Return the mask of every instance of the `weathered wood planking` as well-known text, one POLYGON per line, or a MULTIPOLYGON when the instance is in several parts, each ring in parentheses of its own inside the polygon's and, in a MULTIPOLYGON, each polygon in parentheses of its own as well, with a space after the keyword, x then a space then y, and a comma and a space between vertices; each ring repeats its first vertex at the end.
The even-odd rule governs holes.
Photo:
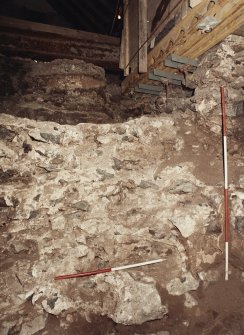
POLYGON ((147 43, 145 43, 147 39, 147 0, 139 0, 139 27, 139 73, 146 73, 147 71, 147 43))
MULTIPOLYGON (((209 0, 203 0, 202 2, 191 10, 187 14, 170 32, 166 37, 162 39, 148 55, 148 70, 154 68, 165 69, 164 63, 164 59, 171 53, 191 58, 197 58, 209 49, 220 42, 226 37, 241 27, 244 23, 244 0, 220 0, 215 4, 209 0), (202 34, 197 28, 198 24, 207 16, 213 16, 221 22, 210 32, 202 34)), ((139 74, 136 71, 126 78, 122 84, 122 89, 124 92, 130 87, 134 87, 139 82, 150 82, 147 74, 139 74)))

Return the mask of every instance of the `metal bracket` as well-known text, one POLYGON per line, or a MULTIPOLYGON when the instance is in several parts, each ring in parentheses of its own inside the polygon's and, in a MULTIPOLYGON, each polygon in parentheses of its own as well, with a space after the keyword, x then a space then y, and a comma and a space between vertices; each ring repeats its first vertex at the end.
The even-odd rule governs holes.
POLYGON ((162 88, 158 86, 143 84, 139 84, 138 87, 135 87, 134 91, 138 93, 150 94, 159 96, 162 91, 162 88))
POLYGON ((139 93, 150 94, 159 96, 161 94, 158 92, 152 91, 138 88, 137 86, 134 91, 137 93, 139 93))
POLYGON ((198 61, 185 57, 180 56, 173 54, 171 54, 165 61, 165 66, 171 67, 173 68, 180 69, 184 66, 186 69, 187 67, 188 72, 194 72, 196 69, 198 65, 198 61))
POLYGON ((216 26, 221 22, 214 17, 212 16, 207 16, 198 24, 197 28, 203 32, 201 33, 210 33, 213 29, 216 26))
POLYGON ((181 56, 179 56, 175 54, 171 54, 169 57, 172 61, 184 64, 190 65, 194 67, 197 67, 199 64, 200 63, 196 60, 181 56))
MULTIPOLYGON (((152 74, 154 73, 149 72, 148 77, 148 79, 152 80, 159 81, 161 82, 164 77, 156 75, 152 74)), ((179 85, 179 87, 182 83, 181 80, 171 79, 168 78, 169 84, 179 85)))
POLYGON ((141 89, 143 89, 151 91, 161 92, 163 90, 162 87, 154 85, 151 85, 139 83, 138 87, 141 89))
POLYGON ((178 82, 185 84, 185 80, 184 75, 180 74, 176 74, 164 71, 161 71, 157 69, 154 69, 153 72, 154 75, 160 77, 166 78, 172 80, 176 80, 178 82))
MULTIPOLYGON (((178 69, 181 69, 183 65, 182 63, 174 62, 169 59, 166 59, 165 62, 165 66, 178 69)), ((196 69, 196 67, 192 67, 191 65, 188 65, 188 71, 190 72, 194 72, 196 69)))

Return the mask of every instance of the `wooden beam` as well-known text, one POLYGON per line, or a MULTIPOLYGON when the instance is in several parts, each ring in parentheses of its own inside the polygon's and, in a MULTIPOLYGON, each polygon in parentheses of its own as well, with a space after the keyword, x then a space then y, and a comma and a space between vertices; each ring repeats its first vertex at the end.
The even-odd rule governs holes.
POLYGON ((46 33, 58 36, 63 38, 63 37, 72 39, 85 40, 90 41, 101 44, 105 43, 106 44, 120 46, 120 38, 105 35, 83 31, 72 29, 56 26, 28 21, 17 19, 10 17, 0 16, 0 28, 14 29, 29 32, 42 33, 46 33))
POLYGON ((139 7, 138 5, 139 13, 139 62, 139 73, 146 73, 147 71, 147 42, 146 44, 147 36, 147 0, 139 0, 139 7))
POLYGON ((123 70, 124 70, 125 66, 125 33, 123 28, 122 33, 121 40, 120 51, 120 55, 119 68, 123 70))
POLYGON ((174 53, 178 53, 177 50, 182 54, 187 57, 196 58, 223 40, 244 24, 244 4, 243 0, 223 0, 215 3, 217 4, 211 8, 208 12, 208 16, 215 17, 220 23, 209 33, 202 33, 199 39, 199 32, 195 31, 189 39, 188 46, 178 46, 175 48, 176 52, 174 53))
POLYGON ((11 56, 16 56, 27 57, 39 60, 50 60, 59 58, 80 59, 103 67, 108 70, 119 71, 119 38, 85 32, 59 27, 42 24, 9 18, 9 20, 5 17, 0 17, 0 53, 11 56))
MULTIPOLYGON (((223 38, 219 40, 218 37, 217 27, 211 32, 207 34, 201 34, 197 27, 198 23, 206 17, 211 16, 218 15, 218 17, 223 23, 224 26, 224 22, 230 14, 229 20, 235 21, 233 19, 236 15, 236 8, 239 8, 239 11, 243 13, 243 9, 244 5, 242 0, 221 0, 221 4, 216 3, 212 8, 212 10, 207 10, 208 7, 212 0, 203 0, 200 4, 192 9, 184 19, 178 23, 178 25, 174 27, 166 37, 158 43, 156 47, 151 51, 148 57, 148 62, 153 65, 154 59, 159 58, 162 51, 165 53, 172 53, 171 50, 175 53, 183 56, 183 54, 179 52, 175 52, 174 50, 185 49, 183 50, 189 49, 189 46, 193 47, 191 41, 194 37, 194 41, 199 41, 206 37, 210 40, 211 45, 208 49, 220 42, 223 38), (219 42, 213 44, 213 37, 219 42)), ((224 38, 233 32, 230 28, 229 30, 224 29, 226 33, 224 38)), ((203 53, 199 50, 199 55, 203 53)))
MULTIPOLYGON (((169 6, 168 7, 167 11, 165 12, 157 24, 157 25, 154 30, 152 35, 149 40, 150 43, 152 40, 162 32, 165 27, 168 23, 170 21, 177 16, 178 16, 178 19, 180 19, 186 15, 187 10, 190 10, 188 0, 178 0, 177 3, 175 3, 173 7, 169 6)), ((168 4, 171 5, 171 3, 168 4)))
POLYGON ((130 72, 129 61, 129 4, 128 0, 125 0, 124 3, 124 76, 128 76, 130 72))
MULTIPOLYGON (((209 6, 212 1, 210 0, 202 0, 200 4, 193 8, 169 33, 166 37, 164 37, 148 55, 148 70, 152 68, 157 68, 161 70, 165 70, 164 61, 170 53, 174 53, 180 56, 183 56, 195 59, 220 42, 229 35, 233 33, 244 24, 244 4, 243 0, 220 0, 211 6, 209 6), (210 33, 202 33, 198 28, 198 24, 208 16, 213 17, 218 20, 218 24, 210 33)), ((136 71, 126 78, 122 84, 122 90, 125 91, 130 87, 134 87, 139 82, 148 83, 148 78, 147 74, 139 74, 136 71)))

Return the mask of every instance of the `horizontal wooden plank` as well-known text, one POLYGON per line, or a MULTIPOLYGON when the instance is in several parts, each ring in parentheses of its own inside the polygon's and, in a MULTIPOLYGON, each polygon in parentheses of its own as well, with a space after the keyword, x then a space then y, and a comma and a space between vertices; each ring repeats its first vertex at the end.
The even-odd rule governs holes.
POLYGON ((34 58, 32 59, 47 61, 59 58, 76 59, 80 59, 93 64, 104 67, 106 70, 119 71, 119 53, 120 51, 119 46, 96 43, 91 41, 66 38, 60 38, 54 35, 49 34, 41 35, 35 33, 23 31, 4 30, 0 28, 0 53, 10 56, 17 56, 26 58, 34 58))
POLYGON ((27 31, 45 34, 50 34, 58 36, 62 38, 68 38, 82 40, 86 40, 101 44, 102 43, 107 43, 105 44, 120 46, 120 39, 116 37, 109 36, 100 34, 83 31, 72 29, 51 25, 33 22, 31 21, 22 20, 10 17, 0 16, 0 27, 19 30, 27 31))

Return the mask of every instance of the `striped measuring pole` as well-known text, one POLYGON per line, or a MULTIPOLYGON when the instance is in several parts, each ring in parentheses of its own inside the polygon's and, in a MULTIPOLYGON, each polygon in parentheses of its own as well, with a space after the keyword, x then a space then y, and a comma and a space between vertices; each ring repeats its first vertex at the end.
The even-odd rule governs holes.
POLYGON ((144 262, 121 266, 110 268, 106 268, 95 270, 96 271, 83 272, 72 274, 61 275, 54 277, 55 280, 68 279, 80 277, 86 277, 99 274, 122 270, 149 265, 157 263, 164 261, 164 259, 156 259, 158 260, 153 260, 144 262))
POLYGON ((228 280, 229 274, 229 216, 228 195, 228 171, 227 150, 227 136, 226 117, 225 98, 224 87, 220 87, 221 97, 222 115, 223 137, 223 142, 224 174, 224 196, 225 218, 225 280, 228 280))

